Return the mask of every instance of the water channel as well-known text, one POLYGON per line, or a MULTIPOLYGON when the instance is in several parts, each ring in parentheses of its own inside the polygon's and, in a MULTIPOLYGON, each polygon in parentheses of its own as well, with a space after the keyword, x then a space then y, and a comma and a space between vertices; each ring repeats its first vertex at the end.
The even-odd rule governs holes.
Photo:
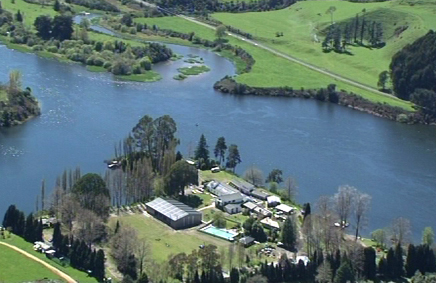
POLYGON ((56 176, 66 169, 80 166, 83 172, 104 172, 105 168, 103 161, 113 154, 114 143, 125 137, 143 115, 147 114, 156 117, 169 113, 178 124, 178 136, 181 140, 180 150, 185 154, 196 145, 203 132, 212 151, 218 137, 224 136, 228 144, 234 143, 239 146, 242 160, 236 171, 240 173, 253 164, 262 169, 265 175, 273 168, 281 168, 285 175, 293 175, 299 183, 298 202, 315 202, 320 195, 332 195, 342 183, 355 186, 373 197, 370 221, 366 233, 388 225, 396 217, 402 216, 411 219, 415 241, 419 241, 422 229, 431 225, 435 230, 436 199, 436 127, 404 125, 339 106, 309 100, 260 97, 244 97, 221 94, 212 89, 213 83, 226 75, 233 75, 236 69, 229 61, 209 51, 187 47, 169 45, 175 52, 182 55, 193 54, 200 56, 210 68, 210 72, 181 81, 172 80, 180 66, 189 65, 182 60, 160 64, 153 68, 164 76, 161 81, 153 83, 134 83, 117 81, 110 74, 88 72, 82 65, 62 63, 15 51, 0 45, 0 81, 7 81, 9 70, 18 69, 23 72, 24 86, 29 86, 42 104, 42 115, 20 126, 0 130, 0 216, 12 202, 28 212, 34 209, 36 196, 40 193, 41 179, 46 179, 48 191, 53 188, 56 176))

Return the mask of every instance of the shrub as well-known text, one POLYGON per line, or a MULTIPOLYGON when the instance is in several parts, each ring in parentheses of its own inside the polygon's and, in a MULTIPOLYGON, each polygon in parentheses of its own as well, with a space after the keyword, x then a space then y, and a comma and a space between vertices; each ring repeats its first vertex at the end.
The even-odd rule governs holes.
POLYGON ((44 49, 42 45, 34 45, 32 48, 33 51, 43 51, 44 49))
POLYGON ((135 64, 134 66, 133 64, 133 74, 141 74, 142 72, 141 66, 139 64, 135 64))
POLYGON ((95 66, 103 66, 105 62, 101 57, 95 57, 93 62, 95 66))
POLYGON ((103 66, 106 70, 107 69, 111 68, 112 64, 110 61, 105 61, 107 62, 104 62, 103 66))
POLYGON ((147 57, 145 57, 141 59, 139 63, 140 63, 140 65, 143 69, 149 71, 147 70, 151 70, 151 62, 149 58, 147 57))
POLYGON ((32 38, 28 38, 27 43, 26 44, 30 47, 34 46, 35 44, 35 40, 32 38))
POLYGON ((48 46, 46 49, 47 51, 52 53, 56 53, 58 52, 58 48, 55 46, 48 46))
POLYGON ((130 32, 129 30, 130 34, 136 34, 137 32, 136 28, 135 29, 134 27, 130 28, 130 32))

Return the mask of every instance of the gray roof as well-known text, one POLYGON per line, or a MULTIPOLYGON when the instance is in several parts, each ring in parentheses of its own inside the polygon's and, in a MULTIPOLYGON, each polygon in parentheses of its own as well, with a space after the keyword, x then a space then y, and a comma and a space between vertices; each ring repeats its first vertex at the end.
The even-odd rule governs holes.
POLYGON ((246 207, 249 209, 253 209, 257 207, 257 205, 251 202, 247 202, 242 205, 246 207))
POLYGON ((215 190, 215 192, 214 193, 219 196, 237 193, 239 192, 229 185, 215 181, 212 181, 207 185, 210 191, 211 190, 215 190))
POLYGON ((260 190, 255 190, 251 192, 252 196, 256 197, 267 198, 269 195, 270 197, 270 195, 260 190))
POLYGON ((239 199, 242 201, 243 201, 243 196, 238 192, 236 193, 227 194, 219 196, 219 198, 220 200, 225 202, 239 199))
POLYGON ((225 208, 230 209, 234 208, 238 208, 242 207, 238 204, 228 204, 224 206, 225 208))
POLYGON ((249 236, 246 236, 242 238, 241 237, 240 242, 245 245, 250 243, 254 241, 255 239, 253 237, 249 236))
POLYGON ((251 191, 255 189, 255 186, 248 182, 244 180, 233 179, 229 184, 234 186, 241 190, 251 191))
POLYGON ((180 202, 173 199, 166 199, 158 198, 150 202, 146 203, 146 206, 150 207, 174 221, 176 221, 188 215, 201 214, 201 213, 190 207, 180 202))

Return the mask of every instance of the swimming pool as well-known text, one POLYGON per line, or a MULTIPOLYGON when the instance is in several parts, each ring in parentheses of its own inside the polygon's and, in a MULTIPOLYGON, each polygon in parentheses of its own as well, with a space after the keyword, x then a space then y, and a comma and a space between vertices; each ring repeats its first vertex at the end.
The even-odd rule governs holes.
POLYGON ((231 241, 235 240, 234 239, 238 234, 238 233, 226 230, 227 229, 222 229, 212 226, 214 225, 210 225, 200 230, 202 231, 209 234, 231 241))

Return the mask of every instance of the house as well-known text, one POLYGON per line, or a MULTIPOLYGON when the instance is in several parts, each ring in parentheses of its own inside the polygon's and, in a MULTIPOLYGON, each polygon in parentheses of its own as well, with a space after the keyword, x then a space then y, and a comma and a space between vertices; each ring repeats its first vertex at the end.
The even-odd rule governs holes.
POLYGON ((165 223, 174 229, 182 229, 192 227, 201 224, 202 214, 194 209, 180 202, 173 199, 168 199, 158 198, 150 202, 146 203, 146 208, 148 213, 161 221, 165 223))
POLYGON ((272 195, 267 197, 267 201, 268 207, 274 207, 280 204, 281 204, 281 200, 280 197, 272 195))
POLYGON ((226 184, 215 181, 210 181, 206 186, 207 189, 213 194, 219 197, 219 196, 237 193, 239 193, 237 190, 230 186, 226 184))
POLYGON ((222 207, 228 204, 238 204, 243 203, 243 197, 238 191, 237 193, 233 193, 219 196, 216 200, 215 202, 217 205, 222 207))
POLYGON ((242 206, 246 208, 250 211, 253 211, 257 206, 257 205, 251 202, 245 202, 242 206))
POLYGON ((267 217, 269 218, 265 218, 260 221, 260 223, 264 225, 266 227, 264 228, 273 229, 278 229, 276 230, 280 229, 279 223, 275 221, 274 222, 271 218, 267 217))
POLYGON ((248 195, 252 194, 251 193, 255 188, 255 186, 250 183, 243 180, 236 179, 229 182, 229 185, 238 190, 242 193, 248 195))
POLYGON ((266 201, 268 196, 270 196, 270 195, 260 190, 254 190, 251 192, 251 196, 252 196, 258 199, 264 200, 266 201))
POLYGON ((289 206, 285 204, 281 204, 277 206, 274 208, 278 211, 280 211, 287 215, 289 215, 293 213, 295 209, 294 207, 289 206))
POLYGON ((262 207, 258 206, 256 206, 253 210, 253 212, 257 214, 259 218, 266 217, 270 217, 272 216, 272 212, 262 207))
POLYGON ((233 214, 241 212, 241 205, 239 204, 228 204, 223 207, 224 211, 225 211, 230 214, 233 214))
POLYGON ((239 241, 240 243, 244 245, 244 247, 248 247, 254 244, 254 240, 255 240, 254 238, 249 236, 246 236, 242 238, 239 241))

